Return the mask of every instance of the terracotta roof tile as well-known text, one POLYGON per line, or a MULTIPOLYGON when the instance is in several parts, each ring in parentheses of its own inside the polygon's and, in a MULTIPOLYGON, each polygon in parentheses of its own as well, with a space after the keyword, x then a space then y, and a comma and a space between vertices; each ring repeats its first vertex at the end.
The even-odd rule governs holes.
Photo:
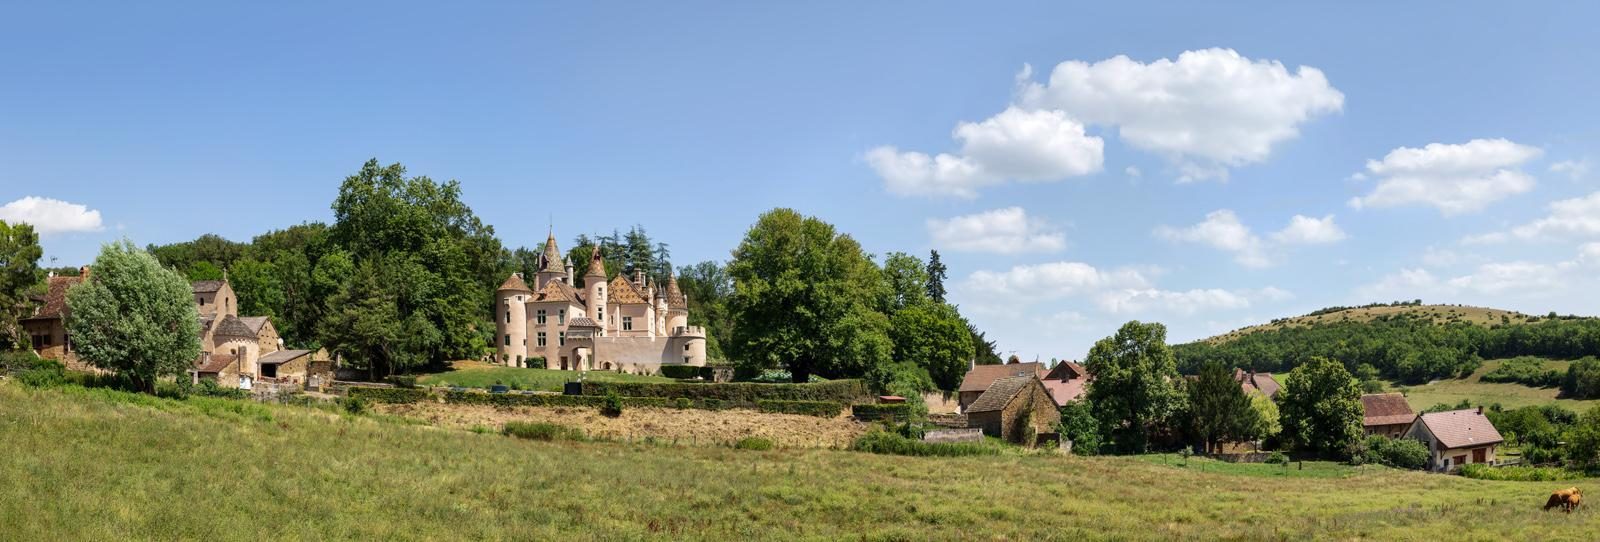
POLYGON ((960 392, 981 392, 987 390, 999 378, 1033 375, 1038 376, 1045 374, 1042 364, 1037 362, 1024 363, 996 365, 977 365, 966 373, 959 389, 960 392))
POLYGON ((665 290, 665 294, 667 302, 669 308, 687 308, 687 299, 679 286, 674 274, 669 274, 668 281, 665 290))
POLYGON ((592 252, 590 262, 584 277, 594 276, 598 276, 602 277, 606 276, 603 257, 603 248, 599 245, 595 245, 592 252))
POLYGON ((576 318, 572 318, 569 322, 569 329, 574 328, 599 328, 600 326, 595 320, 585 317, 578 317, 576 318))
POLYGON ((540 258, 540 272, 565 273, 562 257, 558 248, 553 232, 551 232, 546 242, 540 258))
POLYGON ((1491 422, 1476 408, 1443 412, 1428 413, 1421 415, 1418 419, 1438 441, 1447 448, 1459 448, 1503 442, 1503 439, 1491 422))
POLYGON ((610 289, 606 300, 610 303, 621 304, 647 304, 649 303, 639 291, 628 281, 619 275, 610 282, 610 289))
POLYGON ((30 319, 49 319, 60 318, 66 313, 66 292, 71 287, 81 282, 81 277, 61 276, 47 278, 47 290, 42 304, 30 319))
POLYGON ((513 273, 496 291, 519 291, 532 292, 523 279, 520 273, 513 273))
POLYGON ((205 360, 203 365, 196 370, 200 373, 219 373, 229 365, 236 361, 236 356, 229 354, 211 354, 207 360, 205 360))
POLYGON ((232 315, 228 315, 223 318, 216 325, 213 336, 219 338, 227 337, 244 338, 249 338, 253 339, 257 337, 257 333, 237 317, 232 315))
POLYGON ((1389 425, 1408 424, 1413 422, 1417 416, 1401 393, 1386 393, 1384 394, 1369 394, 1361 396, 1363 411, 1363 425, 1368 427, 1389 425))
POLYGON ((565 302, 583 305, 584 301, 580 293, 570 285, 561 280, 550 280, 534 297, 533 302, 565 302))

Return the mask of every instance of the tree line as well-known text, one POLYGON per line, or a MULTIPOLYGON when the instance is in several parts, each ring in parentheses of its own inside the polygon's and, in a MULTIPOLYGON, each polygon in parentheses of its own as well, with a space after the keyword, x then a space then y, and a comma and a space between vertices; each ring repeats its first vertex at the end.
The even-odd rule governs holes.
POLYGON ((1176 346, 1180 371, 1191 374, 1201 366, 1212 361, 1262 372, 1288 371, 1316 357, 1341 360, 1351 371, 1360 371, 1365 366, 1388 378, 1414 384, 1440 378, 1454 378, 1474 372, 1484 359, 1535 356, 1569 359, 1600 353, 1600 319, 1567 317, 1531 318, 1523 323, 1506 321, 1489 327, 1461 321, 1438 323, 1425 316, 1404 313, 1382 316, 1366 322, 1338 321, 1259 331, 1218 343, 1202 341, 1176 346))

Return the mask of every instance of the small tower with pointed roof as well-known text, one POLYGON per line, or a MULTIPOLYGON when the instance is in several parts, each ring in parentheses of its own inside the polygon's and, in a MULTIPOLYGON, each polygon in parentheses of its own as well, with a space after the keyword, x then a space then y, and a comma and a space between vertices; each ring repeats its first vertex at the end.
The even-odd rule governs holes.
POLYGON ((522 273, 518 272, 511 275, 497 290, 497 303, 495 317, 496 335, 494 339, 497 357, 496 362, 515 367, 524 367, 528 356, 527 347, 527 302, 533 294, 523 279, 522 273))
POLYGON ((564 260, 552 231, 548 237, 540 257, 539 267, 534 288, 541 291, 551 280, 560 280, 568 274, 564 266, 564 260))
POLYGON ((601 245, 594 245, 588 268, 584 276, 587 297, 586 304, 589 308, 590 314, 602 330, 609 328, 607 317, 604 313, 607 297, 606 286, 607 288, 606 273, 601 245))
POLYGON ((667 309, 667 321, 666 332, 670 334, 687 326, 688 310, 687 297, 680 288, 674 274, 669 272, 667 285, 665 289, 665 302, 667 309))

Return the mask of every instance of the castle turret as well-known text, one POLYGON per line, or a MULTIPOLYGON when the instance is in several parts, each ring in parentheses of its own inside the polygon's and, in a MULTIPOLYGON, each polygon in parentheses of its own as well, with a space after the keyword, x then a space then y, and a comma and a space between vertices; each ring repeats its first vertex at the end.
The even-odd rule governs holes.
POLYGON ((544 286, 553 280, 559 280, 570 273, 563 268, 564 259, 558 247, 552 232, 548 237, 540 257, 540 266, 537 274, 535 288, 542 290, 544 286))
POLYGON ((570 285, 575 285, 575 270, 574 266, 571 262, 570 257, 563 257, 564 266, 566 274, 566 283, 570 285))
POLYGON ((687 297, 680 288, 676 280, 675 275, 669 272, 668 282, 665 291, 665 301, 667 308, 667 323, 666 328, 668 333, 674 333, 678 330, 687 326, 688 309, 687 297))
POLYGON ((523 279, 522 273, 513 273, 496 291, 497 302, 495 319, 496 333, 495 342, 496 362, 514 367, 524 367, 528 356, 526 340, 528 327, 527 314, 527 302, 532 293, 523 279))
POLYGON ((593 250, 587 271, 584 275, 589 313, 602 330, 611 329, 608 319, 610 315, 604 313, 607 301, 606 282, 606 274, 603 257, 602 248, 596 244, 593 250))
POLYGON ((653 292, 653 301, 654 326, 653 335, 657 335, 664 336, 670 334, 671 329, 667 325, 668 305, 666 299, 666 292, 665 288, 657 288, 652 280, 651 289, 653 292))

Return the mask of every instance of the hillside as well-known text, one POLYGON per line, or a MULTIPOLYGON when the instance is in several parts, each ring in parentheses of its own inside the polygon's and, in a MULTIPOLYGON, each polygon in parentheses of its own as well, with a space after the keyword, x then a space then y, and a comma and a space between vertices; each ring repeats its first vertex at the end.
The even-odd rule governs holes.
POLYGON ((1319 310, 1308 315, 1279 319, 1269 323, 1243 328, 1208 338, 1203 341, 1215 344, 1230 341, 1248 334, 1294 327, 1306 327, 1319 324, 1342 322, 1368 322, 1381 317, 1392 317, 1404 315, 1427 320, 1437 324, 1461 322, 1484 326, 1507 323, 1525 323, 1532 317, 1518 312, 1491 308, 1456 305, 1377 305, 1364 307, 1355 307, 1319 310))
POLYGON ((1250 540, 1315 539, 1433 540, 1442 533, 1468 540, 1589 540, 1600 521, 1591 507, 1568 516, 1539 510, 1550 490, 1557 485, 1591 486, 1595 480, 1552 483, 1494 482, 1367 467, 1307 462, 1305 471, 1189 460, 1182 468, 1174 457, 1080 458, 1057 456, 918 458, 811 449, 780 449, 766 452, 636 443, 544 443, 438 427, 381 416, 354 416, 313 408, 194 399, 179 401, 82 388, 35 390, 0 381, 0 529, 8 540, 205 539, 209 540, 310 539, 526 539, 607 540, 677 539, 951 540, 1134 539, 1250 540))

